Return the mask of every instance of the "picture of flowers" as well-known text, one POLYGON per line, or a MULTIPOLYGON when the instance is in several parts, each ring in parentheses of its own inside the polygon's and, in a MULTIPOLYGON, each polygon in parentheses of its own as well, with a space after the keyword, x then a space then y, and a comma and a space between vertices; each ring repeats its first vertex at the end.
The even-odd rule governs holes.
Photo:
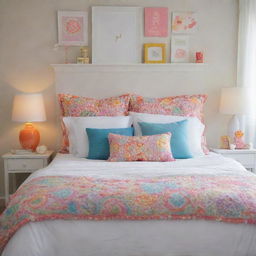
POLYGON ((188 63, 189 61, 189 37, 187 36, 174 36, 172 37, 171 46, 171 62, 178 63, 176 62, 184 63, 188 63))
POLYGON ((58 11, 58 44, 60 45, 71 46, 83 46, 88 45, 88 13, 86 12, 67 11, 63 12, 64 11, 58 11))
POLYGON ((168 35, 168 8, 164 7, 148 7, 144 9, 145 13, 145 27, 144 31, 145 37, 167 37, 168 35))
POLYGON ((197 15, 193 12, 174 12, 172 16, 172 32, 178 34, 182 34, 193 33, 197 30, 198 26, 198 22, 196 16, 197 15))

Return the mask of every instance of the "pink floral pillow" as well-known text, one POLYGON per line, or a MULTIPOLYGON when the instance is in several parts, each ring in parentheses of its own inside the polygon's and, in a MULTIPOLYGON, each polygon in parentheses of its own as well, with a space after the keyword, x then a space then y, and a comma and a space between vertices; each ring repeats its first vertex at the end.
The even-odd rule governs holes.
POLYGON ((60 106, 62 112, 62 116, 71 116, 75 117, 88 116, 121 116, 128 115, 128 108, 129 104, 130 96, 129 94, 113 97, 102 99, 98 99, 79 96, 72 95, 68 94, 58 94, 60 106))
MULTIPOLYGON (((203 112, 203 108, 205 103, 207 99, 207 95, 197 94, 199 95, 188 95, 174 96, 159 98, 152 98, 144 97, 136 95, 132 95, 130 99, 129 111, 134 112, 153 114, 171 115, 193 117, 197 117, 204 124, 203 112)), ((206 155, 209 151, 207 147, 205 134, 202 137, 202 147, 203 150, 206 155)))
POLYGON ((166 133, 164 134, 155 135, 149 136, 133 136, 133 137, 114 134, 109 134, 110 152, 110 156, 108 160, 111 161, 158 161, 160 162, 175 161, 172 155, 170 145, 171 133, 166 133))
MULTIPOLYGON (((86 97, 78 96, 67 94, 59 94, 58 97, 62 116, 71 116, 75 117, 86 116, 121 116, 128 115, 128 109, 130 98, 129 94, 103 99, 88 98, 86 97)), ((60 151, 62 153, 69 153, 69 147, 68 132, 62 120, 61 122, 62 132, 63 135, 62 140, 62 145, 60 151)))
POLYGON ((156 114, 186 116, 196 117, 203 122, 203 110, 204 104, 207 99, 207 95, 194 95, 188 96, 190 95, 175 96, 160 98, 151 98, 134 95, 132 95, 130 100, 129 111, 134 112, 146 113, 151 114, 156 114))

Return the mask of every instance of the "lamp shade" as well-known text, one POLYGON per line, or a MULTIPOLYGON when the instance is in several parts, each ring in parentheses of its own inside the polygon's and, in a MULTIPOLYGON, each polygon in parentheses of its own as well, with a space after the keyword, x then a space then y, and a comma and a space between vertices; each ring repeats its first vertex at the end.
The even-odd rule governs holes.
POLYGON ((15 96, 13 104, 12 120, 14 121, 21 122, 41 122, 46 120, 45 108, 43 98, 41 94, 19 94, 15 96))
POLYGON ((249 88, 245 87, 231 87, 229 88, 222 88, 221 90, 220 111, 222 114, 228 114, 232 115, 241 114, 246 114, 249 112, 250 92, 249 88))

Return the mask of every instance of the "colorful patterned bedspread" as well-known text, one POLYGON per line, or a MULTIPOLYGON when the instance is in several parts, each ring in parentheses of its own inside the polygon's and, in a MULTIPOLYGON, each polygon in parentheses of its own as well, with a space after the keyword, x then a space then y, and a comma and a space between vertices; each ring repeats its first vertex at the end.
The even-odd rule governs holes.
POLYGON ((33 179, 26 184, 22 185, 12 198, 7 208, 0 217, 0 251, 16 231, 25 224, 29 222, 60 219, 71 220, 80 220, 84 219, 93 220, 111 220, 115 219, 132 220, 140 220, 159 219, 163 220, 179 219, 183 220, 194 219, 201 219, 239 223, 256 224, 256 176, 245 177, 243 176, 200 176, 176 176, 165 178, 116 180, 90 178, 86 177, 54 176, 41 177, 33 179))

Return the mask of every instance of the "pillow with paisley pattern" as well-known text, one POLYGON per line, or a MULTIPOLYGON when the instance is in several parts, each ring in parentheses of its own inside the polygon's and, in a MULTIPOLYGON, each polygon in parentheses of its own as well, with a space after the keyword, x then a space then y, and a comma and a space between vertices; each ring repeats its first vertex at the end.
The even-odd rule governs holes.
MULTIPOLYGON (((113 97, 102 99, 98 99, 72 95, 68 94, 58 94, 58 97, 62 116, 65 117, 69 116, 73 117, 92 116, 123 116, 128 115, 128 109, 130 97, 129 93, 121 96, 113 97)), ((69 145, 68 132, 62 120, 61 119, 62 135, 63 133, 62 140, 62 145, 60 151, 62 153, 69 153, 69 145)))
POLYGON ((108 160, 113 162, 122 161, 151 161, 164 162, 175 161, 172 155, 171 149, 170 147, 171 133, 167 133, 155 135, 147 136, 133 136, 133 137, 114 134, 110 133, 108 137, 110 146, 110 156, 108 160))
MULTIPOLYGON (((129 109, 129 111, 134 112, 153 114, 171 115, 180 116, 192 117, 196 117, 204 124, 203 112, 203 108, 205 103, 207 99, 207 95, 197 94, 199 95, 188 95, 174 96, 159 98, 154 98, 144 97, 136 95, 131 95, 129 109)), ((203 151, 207 154, 209 151, 207 147, 205 134, 202 137, 202 147, 203 151)))

